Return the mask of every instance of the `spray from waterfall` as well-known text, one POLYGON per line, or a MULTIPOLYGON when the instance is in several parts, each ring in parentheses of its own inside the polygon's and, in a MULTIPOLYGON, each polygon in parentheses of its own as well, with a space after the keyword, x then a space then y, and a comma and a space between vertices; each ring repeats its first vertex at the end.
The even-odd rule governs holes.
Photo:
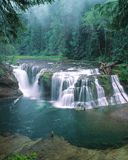
POLYGON ((28 75, 26 71, 22 69, 20 68, 22 67, 18 67, 14 69, 13 72, 19 83, 19 88, 22 92, 24 97, 28 97, 32 99, 39 99, 41 94, 40 91, 38 83, 39 74, 36 75, 35 78, 34 82, 31 84, 30 84, 28 75))

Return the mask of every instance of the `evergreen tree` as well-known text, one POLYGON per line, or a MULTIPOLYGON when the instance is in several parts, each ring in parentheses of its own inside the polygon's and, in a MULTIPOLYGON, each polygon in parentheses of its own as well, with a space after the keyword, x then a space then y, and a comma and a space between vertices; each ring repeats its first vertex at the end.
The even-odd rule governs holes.
POLYGON ((23 1, 15 0, 1 0, 0 3, 0 40, 3 41, 8 41, 8 37, 9 39, 16 38, 17 36, 18 28, 22 26, 22 24, 20 20, 19 15, 22 11, 24 11, 29 8, 28 7, 38 4, 47 2, 51 2, 53 0, 21 0, 23 1))

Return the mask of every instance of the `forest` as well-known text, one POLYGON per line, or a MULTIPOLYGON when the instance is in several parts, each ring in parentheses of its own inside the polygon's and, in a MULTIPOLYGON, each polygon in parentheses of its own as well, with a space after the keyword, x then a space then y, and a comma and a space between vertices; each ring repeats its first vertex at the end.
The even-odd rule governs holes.
POLYGON ((0 0, 0 160, 128 160, 128 0, 0 0))
POLYGON ((19 12, 14 9, 14 11, 10 9, 9 17, 4 11, 2 16, 1 14, 1 24, 0 49, 1 57, 11 55, 52 56, 60 56, 75 60, 104 61, 110 62, 113 61, 119 61, 122 63, 128 63, 128 1, 124 0, 83 0, 79 1, 75 0, 73 1, 71 0, 67 2, 64 0, 58 0, 48 4, 49 3, 34 5, 29 8, 23 4, 16 4, 21 7, 19 12))

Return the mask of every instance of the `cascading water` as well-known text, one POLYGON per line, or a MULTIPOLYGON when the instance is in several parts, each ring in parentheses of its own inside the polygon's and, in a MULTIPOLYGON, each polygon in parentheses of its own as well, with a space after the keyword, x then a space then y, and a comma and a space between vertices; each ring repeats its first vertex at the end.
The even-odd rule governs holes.
POLYGON ((74 77, 72 72, 72 74, 68 74, 68 72, 57 72, 59 73, 55 73, 52 78, 52 100, 54 101, 59 100, 57 101, 58 105, 65 106, 73 107, 71 106, 73 106, 74 98, 74 85, 78 77, 76 76, 74 77))
POLYGON ((86 106, 86 108, 91 108, 92 106, 96 106, 96 104, 95 104, 91 89, 89 86, 89 79, 87 76, 86 79, 82 79, 80 93, 78 94, 79 96, 79 101, 78 106, 81 105, 79 106, 83 105, 81 106, 86 106))
POLYGON ((95 82, 97 91, 98 99, 98 106, 108 106, 108 104, 107 100, 105 96, 105 92, 103 88, 99 83, 97 78, 95 78, 95 82))
POLYGON ((27 97, 28 95, 28 88, 30 87, 29 84, 28 76, 26 72, 26 71, 23 70, 19 68, 17 68, 13 70, 13 72, 19 83, 19 89, 22 91, 23 95, 27 97))
POLYGON ((121 104, 128 103, 128 97, 120 83, 117 75, 112 75, 111 78, 113 89, 113 93, 114 91, 113 95, 114 94, 112 98, 111 96, 111 102, 112 104, 116 103, 117 104, 121 104))
POLYGON ((19 88, 22 92, 24 97, 28 97, 33 99, 37 99, 40 98, 40 93, 41 95, 38 83, 39 73, 35 76, 35 79, 33 83, 31 84, 29 80, 29 75, 28 77, 27 71, 22 69, 22 66, 20 66, 15 68, 14 67, 13 72, 19 83, 19 88))
MULTIPOLYGON (((128 103, 128 97, 120 83, 117 75, 111 75, 110 78, 110 83, 109 81, 112 91, 112 93, 108 95, 106 93, 106 89, 105 89, 103 84, 101 84, 100 77, 101 76, 98 69, 77 69, 73 68, 72 70, 71 68, 66 71, 62 71, 54 73, 52 77, 51 87, 52 87, 51 91, 52 91, 51 95, 52 95, 51 99, 54 104, 56 107, 65 108, 78 108, 76 107, 84 108, 88 109, 97 107, 104 106, 120 104, 128 103)), ((40 76, 47 69, 43 69, 38 66, 30 66, 26 64, 22 65, 14 68, 14 74, 17 79, 19 83, 19 88, 23 93, 24 96, 30 98, 37 99, 41 97, 41 93, 39 83, 38 85, 40 76)), ((48 90, 44 90, 45 93, 48 90)))
POLYGON ((55 105, 59 107, 73 108, 73 107, 81 105, 88 106, 88 108, 92 107, 92 105, 95 106, 95 102, 93 100, 92 94, 88 85, 88 79, 87 77, 85 81, 84 78, 81 83, 81 87, 80 85, 78 89, 75 85, 81 76, 88 77, 94 75, 98 75, 100 74, 98 69, 88 69, 86 70, 79 70, 75 72, 69 72, 71 71, 65 72, 59 72, 54 74, 52 78, 52 87, 53 85, 52 92, 52 100, 55 101, 55 105), (74 93, 75 89, 78 90, 76 89, 80 90, 80 92, 78 96, 79 97, 77 102, 75 102, 75 97, 74 93))
POLYGON ((67 72, 59 72, 54 74, 52 78, 52 99, 55 103, 53 104, 58 107, 65 108, 83 107, 84 108, 94 108, 100 106, 104 106, 120 104, 127 103, 128 101, 128 97, 120 83, 117 75, 113 75, 109 77, 111 77, 112 86, 113 90, 113 95, 110 97, 106 97, 104 88, 100 85, 100 83, 98 79, 98 77, 100 74, 98 69, 89 69, 87 70, 81 70, 73 72, 72 73, 69 69, 67 72))

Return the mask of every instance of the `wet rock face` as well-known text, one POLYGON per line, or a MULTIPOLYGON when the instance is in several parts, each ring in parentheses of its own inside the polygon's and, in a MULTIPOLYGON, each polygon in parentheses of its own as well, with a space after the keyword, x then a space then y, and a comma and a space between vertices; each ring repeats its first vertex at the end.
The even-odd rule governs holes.
POLYGON ((14 75, 13 74, 11 67, 6 66, 2 64, 0 64, 0 98, 10 98, 17 97, 23 94, 21 92, 19 89, 18 83, 14 75))
MULTIPOLYGON (((111 117, 117 120, 118 121, 122 121, 127 123, 128 121, 128 105, 124 105, 126 106, 120 106, 118 109, 114 110, 111 114, 110 112, 110 117, 111 117)), ((128 137, 127 136, 127 138, 128 138, 128 137)))
POLYGON ((87 76, 83 77, 80 77, 76 83, 75 86, 74 94, 75 98, 75 101, 80 101, 78 100, 87 101, 93 100, 95 101, 98 97, 97 98, 97 93, 96 89, 95 80, 94 76, 90 76, 86 77, 87 76), (83 89, 84 97, 83 99, 82 96, 80 100, 79 97, 80 99, 81 90, 82 89, 83 89), (87 91, 88 92, 92 93, 92 96, 89 98, 91 98, 93 99, 88 99, 89 97, 88 97, 87 93, 88 95, 87 91))
MULTIPOLYGON (((85 87, 88 86, 88 90, 92 93, 93 100, 96 100, 98 98, 97 95, 95 80, 95 76, 89 76, 87 80, 87 77, 80 77, 76 83, 75 86, 75 91, 74 96, 75 94, 75 101, 78 101, 79 99, 80 92, 82 87, 85 86, 85 87)), ((98 75, 97 78, 99 82, 99 84, 103 87, 105 92, 105 96, 108 97, 112 96, 113 92, 111 81, 111 76, 109 75, 98 75)))
POLYGON ((98 76, 99 82, 103 88, 104 88, 106 97, 108 97, 112 96, 113 92, 111 81, 111 76, 109 75, 100 75, 98 76))
POLYGON ((45 71, 47 72, 42 73, 42 75, 40 75, 39 82, 40 87, 42 91, 43 95, 42 95, 44 99, 50 99, 51 97, 52 82, 52 77, 53 73, 49 71, 45 71))

